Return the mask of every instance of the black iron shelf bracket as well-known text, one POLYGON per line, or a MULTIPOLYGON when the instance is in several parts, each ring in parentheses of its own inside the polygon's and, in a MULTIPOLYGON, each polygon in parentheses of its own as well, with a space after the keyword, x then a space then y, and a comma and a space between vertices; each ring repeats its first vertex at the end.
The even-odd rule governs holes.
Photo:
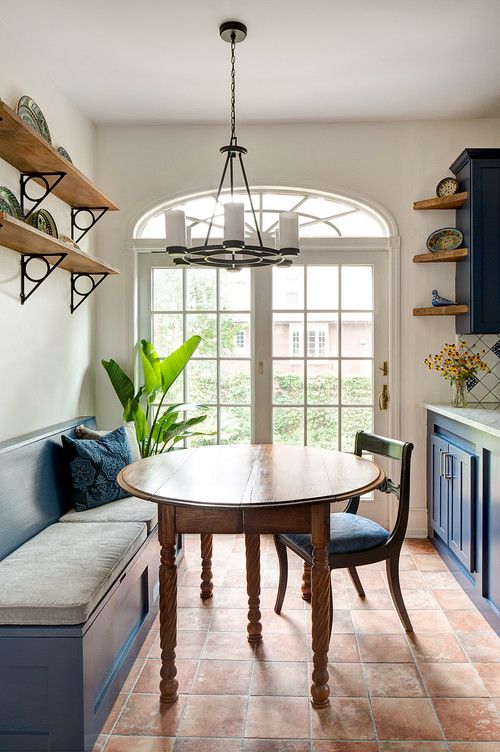
POLYGON ((92 293, 104 280, 108 276, 108 273, 93 274, 91 273, 79 273, 73 272, 71 275, 71 304, 70 308, 72 315, 78 308, 92 293), (78 281, 83 278, 84 278, 90 281, 90 288, 86 291, 80 291, 77 286, 78 281))
POLYGON ((71 209, 71 238, 77 243, 89 232, 108 210, 108 207, 77 207, 71 209), (90 215, 90 224, 82 226, 78 224, 78 219, 82 213, 83 214, 90 215), (78 237, 74 237, 78 232, 82 233, 78 237))
POLYGON ((21 254, 21 292, 20 294, 21 304, 24 304, 29 297, 34 293, 59 265, 68 254, 63 253, 59 254, 49 254, 39 255, 21 254), (34 276, 28 272, 28 264, 35 259, 44 262, 45 268, 41 276, 34 276), (27 291, 27 282, 31 283, 30 289, 27 291), (48 260, 52 258, 57 259, 52 263, 48 260))
POLYGON ((66 175, 68 173, 57 171, 59 172, 21 172, 20 177, 20 200, 22 213, 25 220, 27 220, 45 199, 50 194, 66 175), (30 181, 35 181, 40 189, 41 186, 44 194, 37 198, 28 194, 28 187, 30 181), (27 211, 26 202, 32 203, 30 207, 27 211))

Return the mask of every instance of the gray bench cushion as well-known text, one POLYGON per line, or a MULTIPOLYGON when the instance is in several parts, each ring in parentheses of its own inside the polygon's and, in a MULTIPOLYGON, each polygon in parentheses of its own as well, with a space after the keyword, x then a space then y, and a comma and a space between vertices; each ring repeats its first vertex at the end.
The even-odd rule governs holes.
POLYGON ((151 502, 133 497, 127 497, 127 498, 119 500, 90 509, 78 512, 74 508, 61 517, 59 521, 65 523, 69 522, 74 523, 89 522, 142 522, 146 524, 149 534, 157 523, 158 519, 157 510, 157 505, 151 502))
POLYGON ((148 536, 144 523, 130 522, 126 523, 103 523, 53 524, 23 545, 0 563, 0 624, 33 625, 52 625, 79 624, 85 622, 104 595, 148 536))

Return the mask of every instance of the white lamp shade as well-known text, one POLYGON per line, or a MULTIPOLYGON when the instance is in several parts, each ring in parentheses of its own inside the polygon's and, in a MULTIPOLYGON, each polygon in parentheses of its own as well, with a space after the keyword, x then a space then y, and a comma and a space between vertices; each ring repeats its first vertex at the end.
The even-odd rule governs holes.
POLYGON ((186 248, 186 233, 185 212, 181 210, 168 210, 165 215, 166 227, 166 234, 167 248, 186 248))
POLYGON ((244 203, 229 202, 224 204, 224 243, 237 242, 239 245, 244 243, 244 203))
POLYGON ((279 244, 280 249, 298 249, 299 245, 298 220, 298 214, 295 212, 281 212, 279 218, 279 244))

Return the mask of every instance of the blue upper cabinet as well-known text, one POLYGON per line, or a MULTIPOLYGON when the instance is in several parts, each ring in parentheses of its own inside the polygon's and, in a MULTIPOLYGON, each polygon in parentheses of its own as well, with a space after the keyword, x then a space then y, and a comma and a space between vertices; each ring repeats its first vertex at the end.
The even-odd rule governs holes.
POLYGON ((464 246, 470 250, 468 256, 456 265, 456 300, 469 305, 469 312, 456 317, 456 330, 458 334, 475 333, 500 333, 500 149, 465 149, 450 167, 460 183, 460 190, 468 192, 468 199, 462 207, 456 210, 456 226, 464 233, 464 246))

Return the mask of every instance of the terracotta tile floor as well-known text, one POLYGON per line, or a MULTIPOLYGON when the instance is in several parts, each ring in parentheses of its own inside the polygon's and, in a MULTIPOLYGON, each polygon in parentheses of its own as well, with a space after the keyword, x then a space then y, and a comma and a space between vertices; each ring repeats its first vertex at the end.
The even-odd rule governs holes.
POLYGON ((383 564, 358 569, 367 597, 360 601, 345 573, 333 572, 334 626, 330 649, 331 707, 318 712, 311 708, 308 695, 310 680, 310 606, 300 598, 301 561, 290 552, 289 584, 283 612, 279 617, 273 612, 278 566, 271 538, 262 537, 262 616, 264 641, 255 651, 247 644, 244 546, 240 536, 216 536, 214 542, 214 599, 203 603, 199 597, 199 542, 197 536, 186 536, 186 556, 179 570, 178 669, 181 698, 174 706, 160 706, 158 698, 159 666, 158 623, 152 627, 95 748, 101 752, 500 752, 500 640, 468 599, 428 541, 406 541, 402 561, 402 588, 415 630, 411 637, 404 634, 389 598, 383 564))

